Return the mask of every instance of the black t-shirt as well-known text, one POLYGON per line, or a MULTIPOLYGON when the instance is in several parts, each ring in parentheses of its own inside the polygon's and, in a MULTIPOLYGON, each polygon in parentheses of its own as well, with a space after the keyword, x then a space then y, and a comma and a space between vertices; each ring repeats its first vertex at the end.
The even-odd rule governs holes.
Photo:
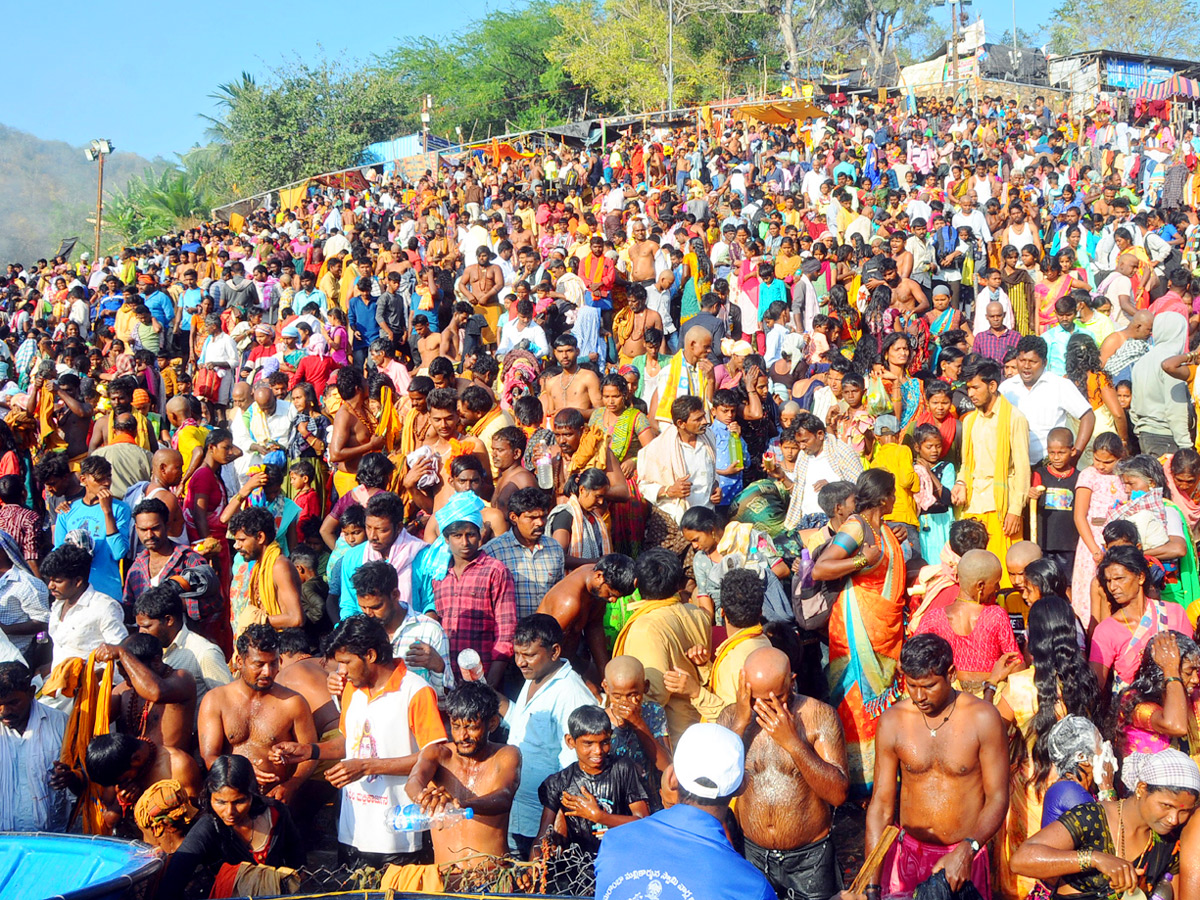
MULTIPOLYGON (((563 791, 581 797, 584 788, 595 797, 600 808, 605 812, 616 815, 631 815, 631 804, 640 801, 649 802, 648 794, 635 766, 628 758, 610 756, 606 768, 597 776, 585 774, 577 762, 545 779, 538 789, 539 800, 544 808, 557 812, 564 810, 561 800, 563 791)), ((608 828, 578 816, 566 816, 569 842, 595 854, 600 849, 600 839, 608 828)))
POLYGON ((1076 549, 1078 536, 1074 521, 1074 498, 1076 485, 1079 475, 1078 469, 1073 467, 1066 476, 1060 477, 1053 474, 1046 465, 1040 465, 1033 469, 1032 484, 1046 487, 1046 492, 1039 497, 1037 505, 1039 543, 1045 551, 1058 552, 1068 552, 1076 549))

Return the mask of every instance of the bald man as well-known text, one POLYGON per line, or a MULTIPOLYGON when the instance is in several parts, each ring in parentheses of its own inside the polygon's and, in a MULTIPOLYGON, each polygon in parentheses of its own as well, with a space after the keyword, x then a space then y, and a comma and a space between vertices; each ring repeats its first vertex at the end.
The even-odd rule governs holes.
POLYGON ((708 410, 714 389, 713 365, 709 358, 713 345, 713 333, 699 324, 686 329, 681 350, 664 363, 667 371, 658 394, 658 404, 655 414, 659 422, 672 425, 671 405, 678 397, 689 395, 700 397, 708 410))
POLYGON ((188 544, 188 540, 181 508, 174 490, 180 484, 183 473, 183 456, 177 451, 167 446, 156 451, 151 460, 152 473, 143 495, 143 499, 159 499, 166 505, 169 513, 168 522, 168 536, 172 544, 182 546, 188 544))
POLYGON ((792 669, 787 655, 771 646, 754 650, 744 661, 735 702, 722 712, 717 721, 742 736, 746 746, 744 793, 738 799, 735 814, 744 833, 746 858, 762 871, 778 895, 811 900, 828 900, 843 887, 830 831, 833 808, 844 802, 848 794, 847 756, 842 728, 835 709, 823 702, 794 692, 792 669))
POLYGON ((1148 340, 1152 333, 1153 316, 1148 310, 1139 309, 1133 315, 1125 327, 1108 335, 1100 345, 1100 361, 1114 382, 1131 379, 1133 364, 1149 350, 1148 340))
POLYGON ((944 608, 932 609, 924 615, 916 632, 935 634, 947 640, 953 649, 954 666, 963 689, 982 697, 986 685, 994 685, 1024 665, 1006 609, 995 604, 1003 571, 999 558, 988 550, 970 550, 962 556, 957 566, 959 597, 944 608))

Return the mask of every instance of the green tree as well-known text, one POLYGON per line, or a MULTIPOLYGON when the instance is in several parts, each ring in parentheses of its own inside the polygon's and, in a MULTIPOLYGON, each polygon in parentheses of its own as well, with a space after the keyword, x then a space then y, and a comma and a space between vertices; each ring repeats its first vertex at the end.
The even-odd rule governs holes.
POLYGON ((928 24, 931 0, 850 0, 840 6, 842 20, 852 29, 851 46, 864 51, 868 72, 879 73, 887 63, 895 62, 899 50, 928 24))
MULTIPOLYGON (((560 4, 554 8, 554 15, 562 30, 550 54, 551 60, 559 63, 577 81, 588 86, 600 102, 631 112, 663 107, 667 94, 666 78, 668 21, 665 8, 648 0, 605 0, 599 3, 560 4)), ((719 57, 710 45, 691 53, 684 40, 675 40, 673 60, 675 103, 680 106, 713 96, 723 79, 719 57)))
POLYGON ((170 168, 156 175, 152 169, 147 168, 142 177, 131 178, 124 191, 113 193, 106 202, 105 221, 115 229, 126 243, 135 243, 195 224, 210 215, 211 205, 207 192, 198 188, 185 169, 170 168))
POLYGON ((224 109, 211 128, 217 144, 228 147, 227 177, 235 194, 248 195, 322 172, 352 166, 367 145, 394 135, 412 110, 404 101, 396 76, 377 67, 357 71, 328 61, 312 65, 300 61, 273 72, 269 83, 247 85, 244 78, 233 91, 224 87, 218 92, 224 109))
POLYGON ((1050 38, 1051 49, 1060 54, 1100 48, 1127 53, 1168 56, 1181 56, 1181 48, 1194 44, 1200 36, 1200 7, 1191 0, 1068 0, 1063 0, 1051 15, 1050 38))
POLYGON ((410 130, 420 129, 419 113, 426 95, 433 99, 432 131, 452 137, 457 126, 468 139, 566 121, 582 114, 585 93, 548 54, 562 30, 549 2, 536 0, 514 10, 493 12, 454 35, 442 38, 409 38, 380 60, 380 69, 394 76, 409 113, 402 122, 410 130))

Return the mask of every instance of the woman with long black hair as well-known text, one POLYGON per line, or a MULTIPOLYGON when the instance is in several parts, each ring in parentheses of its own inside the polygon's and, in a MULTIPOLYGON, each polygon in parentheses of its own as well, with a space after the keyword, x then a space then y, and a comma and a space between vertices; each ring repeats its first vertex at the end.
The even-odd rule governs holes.
POLYGON ((1194 715, 1190 698, 1200 683, 1200 649, 1194 641, 1183 634, 1171 632, 1157 634, 1144 651, 1141 665, 1131 685, 1121 693, 1117 703, 1115 737, 1118 753, 1122 757, 1134 752, 1153 753, 1174 746, 1178 749, 1188 750, 1195 735, 1194 715))
POLYGON ((260 794, 254 770, 249 760, 242 756, 224 755, 215 760, 205 783, 205 789, 199 805, 202 812, 168 862, 159 890, 160 897, 181 897, 198 868, 221 864, 211 896, 241 896, 236 884, 240 863, 277 867, 300 868, 307 862, 304 841, 288 809, 281 803, 260 794))
MULTIPOLYGON (((1112 380, 1101 364, 1098 346, 1091 336, 1085 332, 1074 333, 1068 341, 1065 356, 1065 375, 1088 400, 1095 414, 1095 424, 1092 441, 1099 435, 1108 432, 1118 434, 1128 455, 1129 449, 1129 438, 1125 414, 1120 405, 1112 380)), ((1092 456, 1090 444, 1078 463, 1081 468, 1090 465, 1092 456)))
POLYGON ((1007 865, 1018 845, 1041 827, 1042 807, 1052 768, 1047 740, 1051 728, 1065 715, 1078 715, 1092 720, 1099 710, 1100 686, 1080 647, 1075 616, 1069 603, 1062 596, 1044 595, 1029 609, 1028 626, 1030 667, 1012 672, 1009 661, 1002 658, 992 672, 996 708, 1022 739, 1009 742, 1018 763, 1012 775, 1009 810, 998 847, 997 857, 1002 890, 1009 894, 1027 895, 1034 884, 1019 884, 1007 865))

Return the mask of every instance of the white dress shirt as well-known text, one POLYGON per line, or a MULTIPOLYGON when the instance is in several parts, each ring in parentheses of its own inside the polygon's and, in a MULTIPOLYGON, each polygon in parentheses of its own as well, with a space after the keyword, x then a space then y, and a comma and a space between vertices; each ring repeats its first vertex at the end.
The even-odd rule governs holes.
POLYGON ((1027 388, 1019 375, 1006 379, 1000 386, 1000 393, 1025 416, 1029 425, 1029 457, 1031 465, 1036 465, 1044 459, 1046 454, 1046 442, 1049 432, 1056 427, 1068 427, 1068 416, 1078 419, 1092 410, 1091 405, 1072 382, 1064 377, 1044 371, 1031 388, 1027 388))
POLYGON ((55 601, 51 608, 48 629, 53 644, 52 669, 68 658, 76 657, 85 659, 103 643, 120 644, 128 635, 124 622, 123 612, 118 600, 88 587, 72 607, 64 612, 65 604, 61 599, 55 601))

